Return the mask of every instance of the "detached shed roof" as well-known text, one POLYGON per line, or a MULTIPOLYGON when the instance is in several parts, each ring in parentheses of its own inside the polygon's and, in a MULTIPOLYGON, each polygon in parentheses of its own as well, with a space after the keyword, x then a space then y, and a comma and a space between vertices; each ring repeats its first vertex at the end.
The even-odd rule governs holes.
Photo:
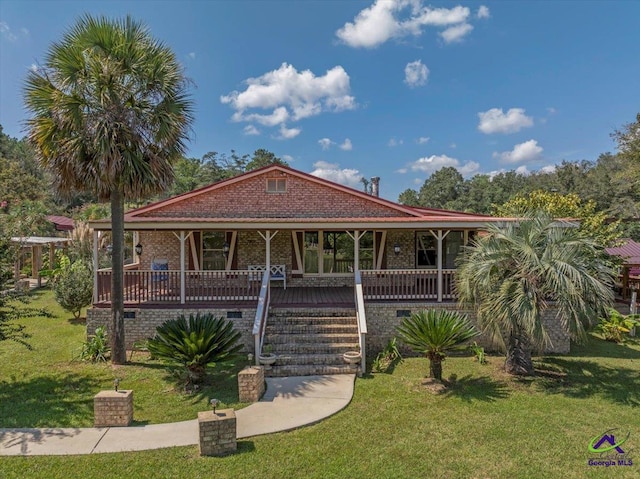
POLYGON ((621 241, 625 242, 620 246, 606 248, 607 253, 613 256, 617 256, 623 258, 626 264, 640 265, 640 244, 631 239, 624 239, 621 241))

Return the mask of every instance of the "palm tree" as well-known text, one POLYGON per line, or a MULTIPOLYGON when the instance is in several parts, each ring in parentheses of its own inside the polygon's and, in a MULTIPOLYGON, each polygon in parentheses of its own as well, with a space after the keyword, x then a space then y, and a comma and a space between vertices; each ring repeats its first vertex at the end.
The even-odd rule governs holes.
POLYGON ((409 318, 404 318, 397 330, 400 339, 415 351, 426 355, 429 360, 430 371, 429 377, 442 381, 442 364, 447 352, 465 348, 464 343, 479 334, 466 315, 462 315, 456 312, 445 310, 430 310, 412 314, 409 318))
POLYGON ((235 345, 241 336, 240 332, 234 331, 232 322, 219 318, 215 318, 210 312, 201 316, 199 312, 195 317, 192 313, 187 320, 184 314, 175 319, 167 321, 157 328, 155 337, 147 342, 149 351, 154 357, 165 360, 185 368, 188 374, 188 384, 202 382, 205 376, 207 364, 218 363, 230 360, 236 353, 242 349, 243 345, 235 345))
POLYGON ((146 27, 130 18, 114 21, 104 17, 96 18, 86 15, 48 50, 44 64, 28 74, 24 89, 25 103, 32 116, 27 122, 29 129, 28 139, 35 146, 40 163, 53 173, 54 185, 60 193, 91 192, 103 201, 110 201, 113 239, 112 260, 112 363, 123 364, 126 360, 123 313, 124 202, 152 195, 169 187, 173 179, 172 163, 182 156, 192 115, 192 103, 186 91, 187 83, 182 68, 171 50, 151 36, 146 27))
POLYGON ((490 225, 486 235, 474 242, 460 258, 456 275, 458 296, 461 305, 471 304, 475 306, 480 326, 499 344, 506 348, 505 370, 511 374, 530 375, 534 372, 531 357, 532 348, 540 349, 551 343, 542 320, 543 313, 550 308, 557 310, 556 319, 572 339, 579 341, 586 338, 585 328, 602 315, 613 300, 613 282, 614 272, 604 256, 602 247, 579 232, 577 228, 554 220, 546 214, 538 213, 515 224, 503 226, 490 225))

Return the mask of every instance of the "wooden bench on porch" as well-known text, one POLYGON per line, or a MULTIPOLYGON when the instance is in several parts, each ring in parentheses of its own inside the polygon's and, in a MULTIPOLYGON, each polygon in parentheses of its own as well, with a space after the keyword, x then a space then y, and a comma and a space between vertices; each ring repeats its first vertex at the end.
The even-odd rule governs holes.
MULTIPOLYGON (((271 281, 282 281, 285 289, 286 289, 286 265, 283 264, 279 265, 271 265, 270 270, 271 275, 270 276, 271 281)), ((249 273, 253 272, 257 273, 266 271, 266 265, 249 265, 248 267, 249 273)), ((249 281, 260 281, 262 276, 261 274, 249 274, 249 281)))

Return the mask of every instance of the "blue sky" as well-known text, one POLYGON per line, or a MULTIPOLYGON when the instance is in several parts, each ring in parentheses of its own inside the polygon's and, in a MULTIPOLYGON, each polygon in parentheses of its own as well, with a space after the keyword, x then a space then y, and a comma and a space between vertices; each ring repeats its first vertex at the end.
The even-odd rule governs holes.
POLYGON ((289 161, 292 167, 359 188, 359 177, 381 176, 380 195, 394 201, 405 188, 419 188, 431 173, 443 166, 456 166, 465 177, 504 170, 532 171, 552 167, 564 160, 596 160, 600 153, 616 150, 609 133, 634 119, 640 108, 640 27, 640 1, 521 1, 425 2, 420 0, 338 1, 170 1, 58 1, 0 0, 0 121, 6 134, 19 137, 25 134, 21 89, 27 70, 41 62, 48 47, 84 13, 119 17, 129 14, 146 24, 153 35, 172 47, 194 84, 192 91, 196 112, 188 156, 200 157, 208 151, 250 153, 262 147, 289 161))

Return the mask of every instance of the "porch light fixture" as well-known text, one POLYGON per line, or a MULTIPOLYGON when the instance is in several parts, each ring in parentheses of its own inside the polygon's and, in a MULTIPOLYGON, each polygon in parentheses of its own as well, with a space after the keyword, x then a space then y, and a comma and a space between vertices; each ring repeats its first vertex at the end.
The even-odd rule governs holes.
POLYGON ((143 251, 143 247, 139 242, 135 247, 135 251, 138 256, 141 256, 143 251))
POLYGON ((224 241, 223 248, 223 255, 226 257, 224 258, 228 257, 230 249, 230 247, 229 243, 225 242, 224 241))
POLYGON ((400 254, 401 248, 399 244, 397 243, 395 243, 394 246, 394 253, 396 256, 400 254))

